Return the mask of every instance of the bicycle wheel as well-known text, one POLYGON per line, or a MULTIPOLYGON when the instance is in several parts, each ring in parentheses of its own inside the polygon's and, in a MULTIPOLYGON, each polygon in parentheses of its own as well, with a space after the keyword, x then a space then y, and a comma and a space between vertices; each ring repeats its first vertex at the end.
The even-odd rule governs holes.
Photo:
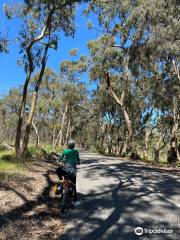
POLYGON ((68 212, 70 207, 69 195, 68 191, 66 191, 63 193, 61 207, 61 212, 64 214, 68 212))

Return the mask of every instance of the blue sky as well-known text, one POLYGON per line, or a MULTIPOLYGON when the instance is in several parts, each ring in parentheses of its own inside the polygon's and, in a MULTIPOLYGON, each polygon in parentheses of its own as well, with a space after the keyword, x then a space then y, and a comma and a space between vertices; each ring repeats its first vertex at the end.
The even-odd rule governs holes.
MULTIPOLYGON (((0 54, 0 95, 4 95, 11 88, 23 84, 25 78, 25 74, 23 68, 18 67, 16 62, 19 57, 18 48, 18 44, 16 43, 16 39, 18 32, 19 27, 20 29, 20 23, 16 20, 8 21, 4 15, 3 10, 3 3, 16 3, 21 1, 15 0, 0 0, 0 30, 7 31, 11 42, 9 46, 9 54, 0 54)), ((77 12, 76 22, 77 28, 75 38, 70 38, 64 37, 62 33, 60 36, 59 46, 57 51, 51 50, 47 65, 53 69, 59 74, 59 68, 60 62, 66 59, 73 59, 68 55, 68 51, 73 48, 79 48, 79 54, 87 55, 89 52, 87 46, 87 41, 93 39, 97 38, 99 34, 97 31, 88 30, 87 25, 87 21, 90 20, 95 24, 97 23, 96 17, 92 15, 87 18, 82 15, 82 10, 83 12, 84 5, 80 5, 77 12)), ((85 77, 88 82, 87 76, 85 76, 85 77)))

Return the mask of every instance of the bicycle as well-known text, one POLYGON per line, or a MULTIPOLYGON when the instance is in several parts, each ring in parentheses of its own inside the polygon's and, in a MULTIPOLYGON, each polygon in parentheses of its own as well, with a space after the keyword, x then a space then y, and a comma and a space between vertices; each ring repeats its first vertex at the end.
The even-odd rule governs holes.
MULTIPOLYGON (((76 186, 71 180, 72 178, 73 180, 74 174, 71 172, 66 172, 66 174, 63 174, 63 180, 57 182, 54 186, 54 191, 56 195, 60 195, 60 208, 62 213, 67 213, 71 207, 73 207, 74 198, 76 186)), ((53 153, 52 154, 54 158, 60 157, 57 154, 53 153)), ((59 166, 64 167, 64 164, 60 164, 59 166)))
POLYGON ((72 175, 71 173, 67 173, 67 174, 63 176, 63 180, 56 184, 55 188, 54 190, 56 195, 61 195, 60 198, 60 207, 61 211, 63 214, 68 212, 71 207, 73 206, 74 194, 74 190, 76 186, 75 185, 71 180, 72 175))
POLYGON ((68 175, 64 175, 63 185, 61 197, 61 203, 60 205, 62 214, 63 213, 67 213, 72 206, 73 206, 74 194, 75 185, 71 180, 72 174, 68 173, 66 174, 68 175))

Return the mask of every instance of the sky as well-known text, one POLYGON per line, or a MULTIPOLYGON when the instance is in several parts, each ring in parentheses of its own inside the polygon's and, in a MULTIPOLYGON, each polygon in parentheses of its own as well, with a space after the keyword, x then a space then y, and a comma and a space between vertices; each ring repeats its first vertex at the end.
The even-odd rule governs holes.
MULTIPOLYGON (((20 57, 19 52, 18 45, 16 42, 16 38, 18 34, 18 30, 20 29, 20 23, 16 20, 7 20, 3 12, 3 4, 14 3, 21 2, 17 0, 0 0, 0 30, 7 32, 10 40, 9 49, 9 54, 0 54, 0 94, 1 96, 7 93, 9 89, 13 87, 17 87, 18 85, 22 85, 25 80, 25 75, 23 67, 21 69, 17 64, 17 59, 20 57)), ((88 18, 82 15, 83 10, 86 5, 80 5, 77 10, 76 25, 77 27, 75 37, 73 38, 66 37, 61 34, 58 49, 57 51, 53 50, 50 51, 50 54, 48 59, 47 66, 53 69, 59 74, 59 70, 60 62, 66 59, 72 59, 68 53, 70 49, 77 48, 79 49, 79 55, 88 55, 89 52, 87 47, 87 43, 89 40, 96 39, 99 35, 98 31, 89 30, 87 27, 87 21, 90 20, 96 25, 97 24, 97 20, 95 16, 91 15, 88 18)), ((88 81, 88 77, 86 74, 83 80, 88 81)))

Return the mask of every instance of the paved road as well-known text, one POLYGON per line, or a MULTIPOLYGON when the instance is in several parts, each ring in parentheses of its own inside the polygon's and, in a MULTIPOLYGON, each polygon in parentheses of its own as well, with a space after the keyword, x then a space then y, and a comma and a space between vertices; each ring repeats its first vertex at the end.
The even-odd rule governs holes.
POLYGON ((68 221, 64 234, 59 240, 134 240, 138 239, 169 240, 180 240, 180 197, 179 193, 180 187, 180 178, 176 175, 168 174, 160 170, 155 170, 145 166, 136 164, 126 161, 122 161, 116 158, 110 158, 87 152, 81 152, 82 163, 79 168, 78 177, 77 190, 82 194, 80 206, 73 210, 65 216, 68 221), (135 227, 143 227, 143 234, 140 236, 135 234, 135 227), (159 232, 163 231, 167 233, 153 233, 154 230, 159 232))

